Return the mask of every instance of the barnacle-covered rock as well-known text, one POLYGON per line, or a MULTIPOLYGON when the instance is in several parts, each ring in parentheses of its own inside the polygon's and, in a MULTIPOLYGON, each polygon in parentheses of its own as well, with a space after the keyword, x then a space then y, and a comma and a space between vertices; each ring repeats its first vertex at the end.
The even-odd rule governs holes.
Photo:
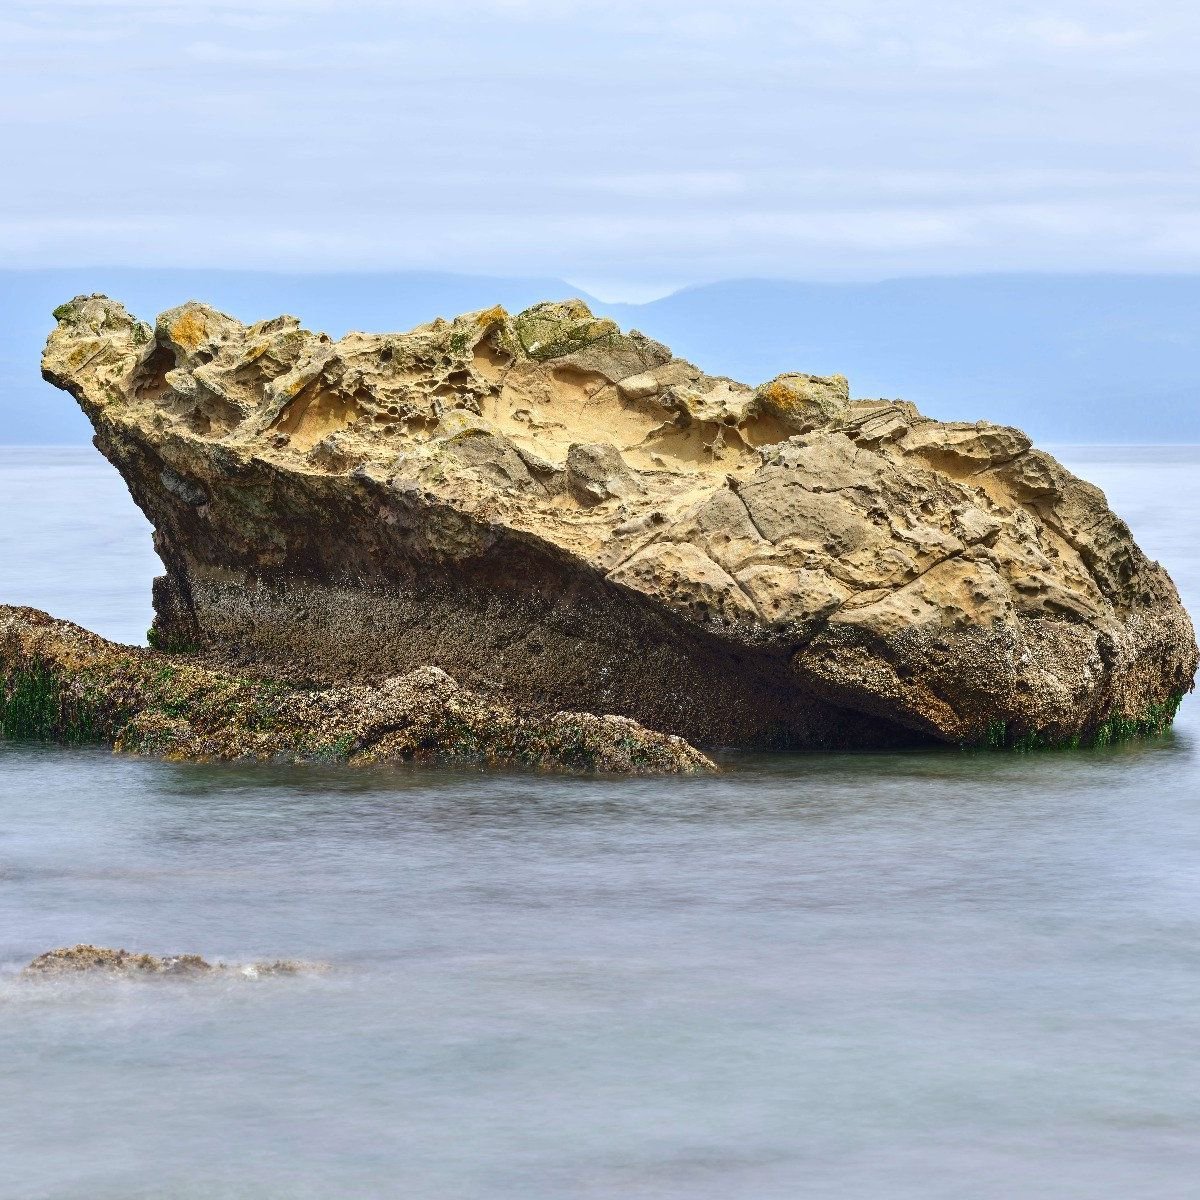
POLYGON ((0 606, 0 735, 68 742, 103 742, 119 751, 190 761, 344 762, 357 766, 397 762, 471 762, 550 769, 631 773, 685 773, 715 770, 713 763, 679 736, 654 732, 625 717, 572 712, 522 711, 501 698, 483 696, 461 687, 439 667, 424 667, 403 675, 318 688, 293 685, 284 679, 210 666, 194 655, 177 655, 114 644, 74 625, 32 609, 0 606))

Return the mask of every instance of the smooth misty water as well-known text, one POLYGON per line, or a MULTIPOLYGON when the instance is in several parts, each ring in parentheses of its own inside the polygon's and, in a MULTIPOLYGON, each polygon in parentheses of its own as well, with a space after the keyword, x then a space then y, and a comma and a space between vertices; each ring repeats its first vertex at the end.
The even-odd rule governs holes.
MULTIPOLYGON (((1191 1199, 1200 1177, 1200 724, 1189 699, 1175 734, 1152 744, 1095 752, 997 756, 957 753, 731 759, 722 778, 631 782, 456 771, 344 771, 172 765, 0 741, 0 1196, 28 1198, 299 1197, 744 1200, 1191 1199), (231 959, 290 956, 330 962, 330 974, 254 983, 27 985, 14 972, 40 950, 79 940, 231 959)), ((0 600, 33 603, 117 637, 138 638, 148 623, 149 537, 113 474, 92 452, 0 452, 0 600)), ((1064 457, 1099 483, 1191 598, 1200 598, 1200 450, 1070 450, 1064 457)))

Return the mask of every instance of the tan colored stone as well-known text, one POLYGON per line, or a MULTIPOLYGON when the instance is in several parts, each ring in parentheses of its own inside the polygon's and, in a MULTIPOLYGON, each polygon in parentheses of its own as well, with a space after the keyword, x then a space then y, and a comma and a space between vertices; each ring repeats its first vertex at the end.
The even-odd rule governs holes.
POLYGON ((708 743, 795 746, 891 745, 917 742, 1072 741, 1113 730, 1155 728, 1192 683, 1197 653, 1191 624, 1165 571, 1143 555, 1101 494, 1006 426, 929 420, 907 401, 851 400, 845 378, 787 373, 757 388, 707 374, 638 332, 625 333, 577 300, 541 304, 514 317, 497 308, 428 323, 405 334, 350 334, 335 342, 286 316, 248 326, 195 302, 165 313, 151 330, 104 296, 64 304, 42 360, 45 377, 74 394, 97 429, 96 439, 153 522, 166 571, 155 587, 155 638, 320 684, 391 677, 431 666, 531 705, 619 714, 708 743))

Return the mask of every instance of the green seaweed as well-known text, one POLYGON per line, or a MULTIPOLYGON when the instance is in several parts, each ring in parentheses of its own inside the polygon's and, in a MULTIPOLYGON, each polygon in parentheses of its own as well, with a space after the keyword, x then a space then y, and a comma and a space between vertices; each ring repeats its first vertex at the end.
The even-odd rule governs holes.
POLYGON ((318 763, 337 763, 346 762, 354 748, 355 740, 351 735, 347 734, 340 737, 334 742, 317 746, 307 751, 301 748, 300 753, 306 758, 318 763))
POLYGON ((1102 748, 1125 742, 1160 736, 1170 728, 1183 697, 1181 693, 1174 693, 1161 703, 1152 703, 1138 715, 1114 713, 1090 729, 1061 736, 1045 730, 1018 729, 1002 721, 992 721, 978 741, 968 744, 974 748, 1028 752, 1043 750, 1074 750, 1082 748, 1102 748))
POLYGON ((158 711, 171 718, 180 718, 188 716, 192 706, 187 698, 179 696, 168 696, 160 700, 156 707, 158 711))
POLYGON ((193 642, 164 633, 154 624, 147 629, 146 635, 147 645, 152 649, 165 654, 185 655, 197 653, 200 647, 193 642))
POLYGON ((0 732, 8 738, 77 743, 105 741, 105 731, 97 724, 95 707, 84 698, 74 694, 59 675, 41 663, 36 662, 9 672, 5 690, 0 693, 0 732))
POLYGON ((1135 739, 1158 736, 1170 728, 1182 700, 1182 692, 1171 695, 1163 704, 1152 704, 1142 713, 1134 718, 1121 714, 1113 714, 1098 726, 1092 736, 1092 745, 1099 747, 1135 739))

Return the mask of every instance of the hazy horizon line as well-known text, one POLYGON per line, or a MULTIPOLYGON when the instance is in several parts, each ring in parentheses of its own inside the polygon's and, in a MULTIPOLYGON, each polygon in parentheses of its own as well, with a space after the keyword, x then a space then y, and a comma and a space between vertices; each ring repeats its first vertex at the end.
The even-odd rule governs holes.
POLYGON ((30 275, 58 272, 116 271, 145 274, 186 273, 277 278, 382 278, 392 276, 457 280, 536 281, 562 284, 604 304, 636 307, 652 304, 669 297, 720 286, 753 284, 844 289, 926 281, 1009 279, 1062 279, 1066 280, 1111 279, 1200 280, 1200 270, 1124 270, 1102 269, 1074 270, 994 270, 909 272, 841 278, 785 275, 739 275, 719 276, 660 287, 632 285, 627 291, 638 295, 620 295, 606 283, 589 283, 586 279, 535 272, 520 274, 407 267, 354 268, 205 266, 181 264, 155 265, 101 262, 68 264, 0 266, 0 273, 30 275))

